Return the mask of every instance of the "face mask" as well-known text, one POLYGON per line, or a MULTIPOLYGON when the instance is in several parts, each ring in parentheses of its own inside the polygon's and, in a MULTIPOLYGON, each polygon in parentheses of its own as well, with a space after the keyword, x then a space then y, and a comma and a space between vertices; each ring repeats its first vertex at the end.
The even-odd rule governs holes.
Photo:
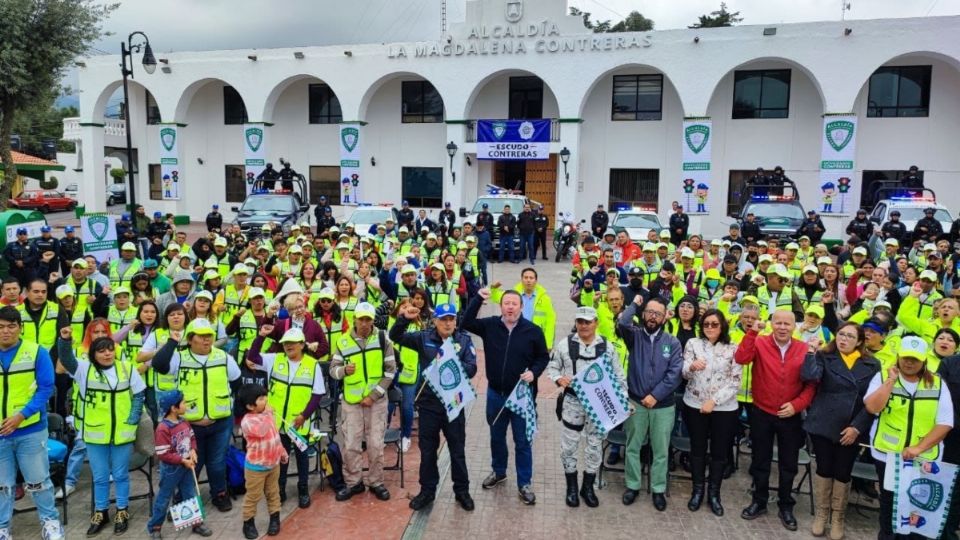
POLYGON ((705 281, 707 282, 706 283, 709 288, 714 288, 718 286, 719 284, 719 280, 715 279, 709 279, 705 281))
POLYGON ((630 281, 631 286, 638 288, 642 286, 642 279, 638 278, 631 278, 630 281))

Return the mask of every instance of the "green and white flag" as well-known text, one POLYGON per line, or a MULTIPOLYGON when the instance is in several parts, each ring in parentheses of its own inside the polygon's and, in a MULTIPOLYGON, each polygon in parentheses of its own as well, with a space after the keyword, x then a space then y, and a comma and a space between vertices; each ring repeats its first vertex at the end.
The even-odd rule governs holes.
POLYGON ((900 453, 889 453, 887 459, 887 470, 889 475, 891 461, 895 472, 895 483, 893 504, 894 512, 892 525, 894 533, 901 535, 917 534, 930 538, 941 538, 946 520, 946 515, 954 502, 951 497, 959 466, 938 461, 916 460, 902 460, 900 453))
POLYGON ((115 225, 115 216, 104 213, 92 213, 83 215, 80 219, 81 235, 84 255, 92 255, 102 262, 118 257, 118 247, 117 233, 115 225))
POLYGON ((709 212, 708 199, 711 180, 712 165, 711 161, 712 143, 712 123, 709 119, 697 120, 691 120, 683 121, 682 148, 682 185, 685 203, 684 209, 687 213, 696 214, 705 214, 709 212))
POLYGON ((629 417, 631 413, 630 405, 622 382, 618 380, 612 368, 610 354, 604 354, 601 358, 595 361, 585 370, 578 373, 571 383, 571 387, 577 396, 591 422, 596 426, 599 433, 603 436, 629 417))
POLYGON ((161 194, 163 200, 179 200, 181 196, 181 189, 182 171, 179 156, 178 126, 174 124, 159 124, 160 155, 161 175, 161 194))
POLYGON ((537 430, 537 415, 535 401, 529 384, 523 381, 519 381, 503 406, 524 419, 526 424, 525 429, 527 439, 532 442, 537 430))
POLYGON ((458 349, 459 345, 454 343, 449 337, 441 346, 434 361, 428 367, 424 369, 422 374, 426 382, 444 406, 450 421, 455 420, 468 403, 475 400, 477 396, 459 359, 458 349))
POLYGON ((846 198, 855 174, 855 148, 857 125, 857 115, 831 115, 823 116, 823 129, 821 133, 821 157, 819 181, 822 205, 821 213, 844 213, 846 209, 846 198))
POLYGON ((245 124, 243 133, 244 137, 245 175, 247 196, 251 193, 253 185, 253 180, 265 169, 266 163, 266 124, 245 124))
POLYGON ((361 123, 347 123, 340 125, 338 145, 340 149, 341 204, 348 205, 355 205, 362 201, 362 187, 360 166, 361 162, 361 123))

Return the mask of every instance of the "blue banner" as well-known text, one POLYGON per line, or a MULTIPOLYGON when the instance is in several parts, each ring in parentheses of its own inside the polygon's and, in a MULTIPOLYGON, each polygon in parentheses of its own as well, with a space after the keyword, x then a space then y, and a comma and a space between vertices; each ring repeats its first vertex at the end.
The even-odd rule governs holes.
POLYGON ((551 119, 537 119, 535 120, 477 120, 477 158, 483 160, 549 160, 549 150, 551 134, 551 119))

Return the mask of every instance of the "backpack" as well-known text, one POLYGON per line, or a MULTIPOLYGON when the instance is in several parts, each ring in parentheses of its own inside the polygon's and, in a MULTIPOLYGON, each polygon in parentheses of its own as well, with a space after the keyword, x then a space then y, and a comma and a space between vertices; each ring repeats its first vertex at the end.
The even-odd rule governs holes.
POLYGON ((245 494, 245 480, 244 475, 245 457, 245 453, 241 450, 231 445, 227 449, 227 453, 225 461, 226 466, 227 484, 228 488, 233 495, 245 494))
MULTIPOLYGON (((574 425, 564 421, 562 417, 563 403, 567 393, 574 395, 573 390, 568 387, 563 390, 557 399, 556 410, 557 419, 562 422, 566 428, 576 431, 582 431, 583 425, 574 425)), ((576 364, 580 357, 580 343, 574 340, 571 334, 567 339, 569 355, 573 363, 573 375, 576 376, 577 372, 576 364)), ((606 353, 607 347, 607 340, 601 336, 597 336, 599 340, 595 347, 596 359, 602 356, 606 353)))
POLYGON ((321 461, 327 481, 334 491, 339 491, 346 488, 346 484, 344 479, 342 470, 343 464, 342 454, 338 444, 331 439, 323 451, 321 457, 321 461))

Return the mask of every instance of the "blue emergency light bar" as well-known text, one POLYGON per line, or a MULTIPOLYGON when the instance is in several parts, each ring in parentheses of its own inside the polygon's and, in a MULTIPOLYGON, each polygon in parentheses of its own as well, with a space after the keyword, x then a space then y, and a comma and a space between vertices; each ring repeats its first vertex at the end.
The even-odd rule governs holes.
POLYGON ((792 201, 796 198, 792 196, 781 195, 753 195, 750 200, 757 201, 792 201))

